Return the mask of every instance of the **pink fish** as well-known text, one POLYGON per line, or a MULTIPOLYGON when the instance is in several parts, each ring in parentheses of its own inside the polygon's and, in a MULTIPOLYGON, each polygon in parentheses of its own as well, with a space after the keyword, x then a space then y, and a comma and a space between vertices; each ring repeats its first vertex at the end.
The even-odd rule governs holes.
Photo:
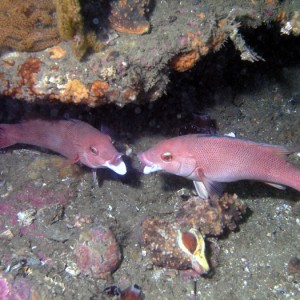
POLYGON ((282 186, 288 186, 300 191, 300 169, 287 162, 286 155, 292 153, 284 147, 257 143, 251 141, 222 136, 215 136, 192 134, 164 140, 159 143, 145 152, 138 154, 139 159, 145 166, 143 172, 146 174, 160 170, 188 178, 193 180, 198 194, 202 198, 206 198, 210 195, 220 192, 222 183, 243 180, 256 180, 265 182, 278 188, 283 188, 282 186))
POLYGON ((69 163, 73 163, 80 162, 85 165, 94 169, 99 168, 106 167, 123 176, 126 172, 126 167, 121 157, 123 155, 115 149, 109 136, 102 133, 95 128, 88 124, 78 120, 68 120, 48 121, 37 119, 15 124, 0 124, 0 148, 4 148, 19 143, 33 145, 49 149, 62 155, 67 158, 69 163))

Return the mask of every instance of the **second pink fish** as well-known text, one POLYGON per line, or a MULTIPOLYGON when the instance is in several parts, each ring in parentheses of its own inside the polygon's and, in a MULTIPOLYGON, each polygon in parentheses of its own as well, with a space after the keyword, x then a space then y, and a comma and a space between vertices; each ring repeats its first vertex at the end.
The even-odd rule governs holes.
POLYGON ((287 162, 286 157, 290 152, 285 147, 258 143, 246 140, 222 136, 215 136, 194 134, 192 135, 180 136, 162 141, 145 152, 138 154, 140 161, 145 165, 144 170, 145 175, 160 170, 188 178, 194 181, 195 187, 200 197, 205 198, 215 193, 220 193, 222 183, 243 180, 256 180, 265 182, 278 188, 284 188, 280 185, 288 186, 300 191, 300 169, 287 162))

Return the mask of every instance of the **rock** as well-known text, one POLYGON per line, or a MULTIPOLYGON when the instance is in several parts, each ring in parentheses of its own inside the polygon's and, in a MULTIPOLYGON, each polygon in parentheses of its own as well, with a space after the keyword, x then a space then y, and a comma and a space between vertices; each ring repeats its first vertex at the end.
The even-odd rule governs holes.
POLYGON ((77 259, 77 264, 78 268, 83 274, 91 276, 95 278, 107 278, 111 274, 116 271, 120 264, 121 260, 121 254, 119 246, 116 240, 114 235, 111 230, 100 225, 99 225, 89 228, 91 229, 86 229, 81 232, 78 243, 75 248, 75 255, 77 259))

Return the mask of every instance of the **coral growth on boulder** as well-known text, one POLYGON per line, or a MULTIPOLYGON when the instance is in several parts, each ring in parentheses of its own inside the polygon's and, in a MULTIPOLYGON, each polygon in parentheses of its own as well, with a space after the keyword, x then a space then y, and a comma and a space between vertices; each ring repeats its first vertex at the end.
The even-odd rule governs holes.
POLYGON ((79 0, 65 0, 59 1, 55 0, 51 1, 44 0, 38 1, 29 0, 29 1, 16 0, 14 1, 4 0, 0 2, 0 24, 1 28, 0 37, 0 48, 10 48, 19 51, 39 51, 58 44, 61 40, 71 40, 73 51, 76 57, 81 59, 89 48, 98 49, 100 44, 96 40, 96 34, 93 32, 85 32, 83 15, 81 13, 81 8, 79 0))
POLYGON ((13 1, 7 0, 0 1, 0 25, 1 29, 0 34, 0 48, 11 48, 20 51, 38 51, 57 44, 61 41, 61 38, 57 26, 55 15, 55 7, 52 1, 43 0, 41 1, 27 0, 29 1, 17 0, 13 1))
POLYGON ((226 194, 223 197, 204 200, 195 197, 184 203, 180 208, 175 217, 170 220, 165 220, 161 218, 147 218, 142 225, 142 238, 143 246, 146 250, 154 265, 173 269, 184 270, 192 269, 199 274, 204 274, 208 272, 209 268, 205 255, 205 246, 202 236, 221 236, 226 231, 232 231, 236 229, 238 224, 246 210, 246 206, 239 202, 236 195, 230 196, 226 194))

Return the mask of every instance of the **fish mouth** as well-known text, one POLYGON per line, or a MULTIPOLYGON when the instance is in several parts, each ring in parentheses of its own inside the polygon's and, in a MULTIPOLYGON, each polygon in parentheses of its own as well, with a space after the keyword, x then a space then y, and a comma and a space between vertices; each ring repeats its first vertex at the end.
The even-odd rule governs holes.
POLYGON ((114 158, 110 160, 105 162, 103 165, 103 166, 108 168, 115 172, 116 173, 120 175, 124 175, 127 173, 127 169, 125 164, 121 157, 124 154, 118 153, 114 158))
POLYGON ((158 171, 162 170, 162 168, 150 161, 145 157, 144 153, 138 153, 138 158, 143 165, 144 163, 143 172, 145 174, 149 174, 158 171))

